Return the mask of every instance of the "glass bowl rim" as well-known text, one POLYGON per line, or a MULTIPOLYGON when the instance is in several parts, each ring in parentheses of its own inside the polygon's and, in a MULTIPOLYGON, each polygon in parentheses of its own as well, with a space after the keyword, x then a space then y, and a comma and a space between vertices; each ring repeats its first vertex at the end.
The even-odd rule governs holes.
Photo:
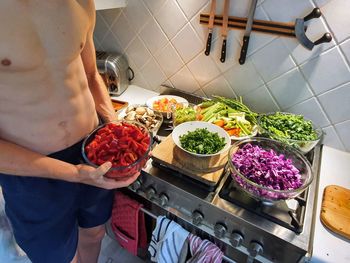
POLYGON ((100 166, 91 162, 85 153, 85 146, 88 139, 100 129, 111 123, 128 123, 137 126, 137 125, 143 127, 149 136, 150 140, 150 143, 147 150, 143 156, 133 163, 127 166, 110 167, 109 171, 116 171, 123 170, 127 168, 131 168, 135 166, 141 162, 142 160, 146 159, 149 154, 150 153, 153 142, 152 134, 150 132, 147 128, 147 127, 140 123, 135 121, 119 120, 115 121, 104 123, 98 126, 92 131, 87 135, 83 141, 81 149, 84 160, 90 165, 96 168, 100 166))
MULTIPOLYGON (((238 176, 251 186, 257 187, 258 189, 265 190, 275 193, 284 194, 301 192, 305 190, 312 182, 314 178, 314 175, 312 171, 310 162, 306 158, 301 152, 290 146, 273 139, 261 137, 254 137, 246 140, 238 141, 233 144, 229 150, 228 155, 228 162, 230 167, 234 172, 238 176), (264 141, 279 145, 289 150, 305 163, 307 172, 310 176, 307 179, 302 186, 296 189, 286 190, 278 190, 266 187, 256 183, 250 180, 238 171, 232 161, 232 156, 233 156, 232 152, 237 146, 240 150, 239 145, 248 143, 253 141, 264 141)), ((282 154, 284 153, 278 152, 274 151, 278 154, 282 154)), ((244 189, 241 185, 240 187, 244 189)))
POLYGON ((322 138, 324 134, 323 130, 311 120, 307 118, 300 114, 298 114, 287 112, 278 111, 274 112, 271 112, 259 114, 257 118, 257 122, 258 128, 263 130, 265 132, 270 136, 275 136, 276 138, 280 138, 284 140, 286 140, 293 143, 293 142, 297 143, 304 142, 316 142, 322 139, 322 138), (271 132, 267 130, 261 126, 261 117, 265 116, 274 115, 277 113, 281 113, 280 114, 286 115, 303 116, 304 120, 309 121, 311 122, 313 130, 316 132, 317 136, 317 138, 313 140, 300 140, 288 138, 281 137, 276 134, 271 132))

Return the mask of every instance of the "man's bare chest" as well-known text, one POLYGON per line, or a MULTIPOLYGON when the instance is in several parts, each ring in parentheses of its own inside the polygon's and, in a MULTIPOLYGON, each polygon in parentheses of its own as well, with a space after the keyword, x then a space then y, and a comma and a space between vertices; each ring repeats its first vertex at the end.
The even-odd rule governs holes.
POLYGON ((57 62, 74 59, 80 53, 85 44, 87 33, 91 25, 91 21, 85 8, 80 5, 74 0, 50 1, 10 0, 0 1, 0 72, 3 71, 31 70, 47 62, 57 62))

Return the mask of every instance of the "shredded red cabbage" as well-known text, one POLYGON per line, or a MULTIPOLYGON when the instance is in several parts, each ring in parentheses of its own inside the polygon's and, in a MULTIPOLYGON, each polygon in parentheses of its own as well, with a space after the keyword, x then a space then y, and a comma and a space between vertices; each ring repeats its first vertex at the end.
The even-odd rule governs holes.
MULTIPOLYGON (((286 159, 283 154, 277 154, 273 149, 265 150, 259 146, 255 146, 249 143, 247 143, 232 156, 232 161, 238 171, 244 176, 251 181, 264 187, 276 190, 289 190, 298 189, 302 184, 301 176, 299 171, 293 164, 291 159, 286 159)), ((280 195, 278 196, 270 192, 259 189, 254 189, 251 188, 247 190, 252 190, 256 194, 274 198, 283 198, 284 196, 280 195)), ((236 181, 243 187, 247 188, 247 183, 245 182, 237 176, 235 176, 236 181)))

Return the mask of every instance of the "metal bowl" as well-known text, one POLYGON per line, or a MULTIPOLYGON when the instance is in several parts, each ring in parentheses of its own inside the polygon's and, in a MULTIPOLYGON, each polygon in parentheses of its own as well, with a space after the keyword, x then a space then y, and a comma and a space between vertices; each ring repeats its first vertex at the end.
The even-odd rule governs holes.
MULTIPOLYGON (((282 201, 296 197, 308 188, 312 181, 314 176, 311 170, 311 165, 302 153, 290 146, 268 138, 257 137, 234 143, 229 150, 228 161, 232 177, 238 187, 254 198, 266 204, 272 204, 278 201, 282 201), (237 167, 233 161, 234 154, 240 154, 245 151, 244 147, 249 144, 255 146, 267 151, 273 151, 282 158, 291 160, 293 166, 299 170, 300 180, 301 185, 297 189, 278 190, 268 186, 257 183, 257 178, 262 178, 259 176, 270 176, 271 174, 261 166, 262 159, 255 155, 255 161, 245 163, 245 167, 241 166, 237 167), (242 174, 246 166, 249 168, 244 173, 252 167, 256 168, 254 174, 242 174)), ((271 180, 279 180, 274 177, 271 176, 271 180)))

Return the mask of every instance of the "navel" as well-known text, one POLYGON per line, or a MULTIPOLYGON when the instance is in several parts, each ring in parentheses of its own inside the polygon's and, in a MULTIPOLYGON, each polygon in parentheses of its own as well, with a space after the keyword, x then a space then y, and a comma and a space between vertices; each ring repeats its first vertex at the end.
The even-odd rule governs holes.
POLYGON ((81 49, 83 49, 84 45, 83 41, 82 43, 81 41, 80 48, 81 49))
POLYGON ((12 62, 10 62, 12 61, 6 58, 5 58, 1 60, 1 65, 6 66, 10 66, 12 62))

